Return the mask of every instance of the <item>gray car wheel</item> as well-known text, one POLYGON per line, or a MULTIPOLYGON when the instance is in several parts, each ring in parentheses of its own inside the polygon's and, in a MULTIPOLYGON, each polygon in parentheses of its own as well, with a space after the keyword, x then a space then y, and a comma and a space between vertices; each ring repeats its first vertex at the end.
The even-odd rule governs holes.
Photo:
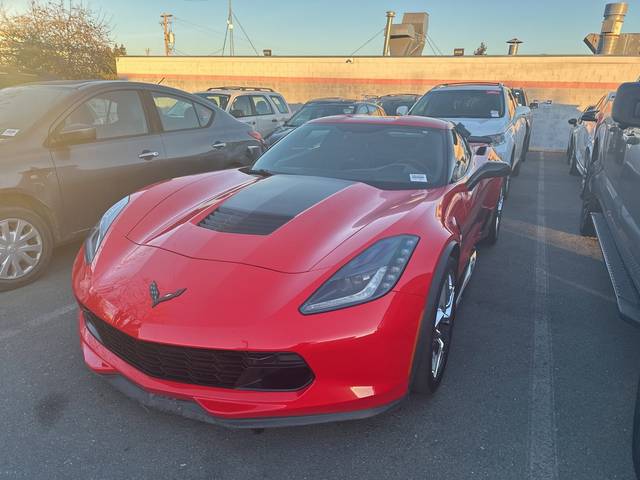
POLYGON ((0 291, 16 288, 31 282, 42 274, 50 260, 53 249, 53 239, 50 229, 45 221, 33 211, 20 207, 0 208, 0 291))

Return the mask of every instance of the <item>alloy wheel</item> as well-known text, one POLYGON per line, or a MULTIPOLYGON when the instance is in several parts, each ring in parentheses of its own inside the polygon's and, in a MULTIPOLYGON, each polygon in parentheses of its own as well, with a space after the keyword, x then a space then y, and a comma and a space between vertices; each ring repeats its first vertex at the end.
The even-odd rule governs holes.
POLYGON ((438 379, 442 373, 448 351, 451 338, 451 334, 455 296, 455 283, 452 272, 449 272, 442 287, 437 307, 433 333, 432 346, 431 373, 434 380, 438 379))
POLYGON ((0 280, 17 280, 27 275, 36 268, 41 259, 43 252, 43 244, 42 235, 34 225, 25 219, 15 218, 5 218, 0 220, 0 280))
POLYGON ((496 211, 495 232, 497 238, 500 227, 505 198, 505 190, 503 187, 500 191, 500 195, 496 207, 496 211))

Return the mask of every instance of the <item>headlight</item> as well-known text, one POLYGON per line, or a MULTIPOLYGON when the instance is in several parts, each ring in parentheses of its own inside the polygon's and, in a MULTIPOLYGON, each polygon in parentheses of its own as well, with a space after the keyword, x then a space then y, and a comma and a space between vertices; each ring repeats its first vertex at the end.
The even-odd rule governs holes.
POLYGON ((109 228, 117 217, 129 202, 129 195, 119 201, 108 209, 102 217, 98 224, 91 231, 85 242, 85 258, 87 263, 91 263, 101 243, 109 228))
POLYGON ((389 292, 396 284, 403 272, 420 238, 413 235, 400 235, 378 241, 349 262, 338 271, 315 292, 300 308, 301 313, 308 314, 330 311, 367 302, 378 298, 389 292))
POLYGON ((502 134, 488 135, 486 136, 492 139, 491 140, 492 145, 500 145, 505 143, 506 141, 506 137, 504 133, 500 133, 502 134))

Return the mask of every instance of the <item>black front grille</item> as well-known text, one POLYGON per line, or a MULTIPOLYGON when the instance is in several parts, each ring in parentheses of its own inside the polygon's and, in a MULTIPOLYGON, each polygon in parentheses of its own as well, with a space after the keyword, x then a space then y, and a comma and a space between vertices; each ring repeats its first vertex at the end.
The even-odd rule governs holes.
POLYGON ((284 215, 270 214, 259 212, 249 212, 221 206, 206 217, 199 224, 199 226, 220 232, 244 234, 255 235, 268 235, 292 219, 293 217, 284 215))
POLYGON ((255 390, 298 390, 308 385, 313 379, 313 375, 306 363, 299 355, 289 352, 261 352, 218 350, 177 346, 138 340, 122 332, 99 318, 84 308, 84 317, 87 328, 94 337, 109 350, 123 360, 149 376, 189 384, 225 388, 255 390))

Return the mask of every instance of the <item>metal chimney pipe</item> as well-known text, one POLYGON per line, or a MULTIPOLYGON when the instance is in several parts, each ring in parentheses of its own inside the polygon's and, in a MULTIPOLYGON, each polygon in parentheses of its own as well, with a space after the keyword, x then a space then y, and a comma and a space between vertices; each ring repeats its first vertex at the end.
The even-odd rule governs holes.
POLYGON ((524 42, 516 38, 514 38, 506 42, 509 44, 508 53, 508 55, 513 56, 517 55, 518 53, 519 45, 524 42))
POLYGON ((628 3, 610 3, 605 6, 604 18, 602 24, 601 32, 596 53, 602 55, 612 55, 616 53, 616 49, 626 14, 628 10, 628 3))
POLYGON ((390 56, 390 51, 389 47, 390 43, 391 29, 394 17, 396 15, 394 11, 387 11, 386 14, 387 20, 385 30, 384 42, 383 51, 383 56, 390 56))

